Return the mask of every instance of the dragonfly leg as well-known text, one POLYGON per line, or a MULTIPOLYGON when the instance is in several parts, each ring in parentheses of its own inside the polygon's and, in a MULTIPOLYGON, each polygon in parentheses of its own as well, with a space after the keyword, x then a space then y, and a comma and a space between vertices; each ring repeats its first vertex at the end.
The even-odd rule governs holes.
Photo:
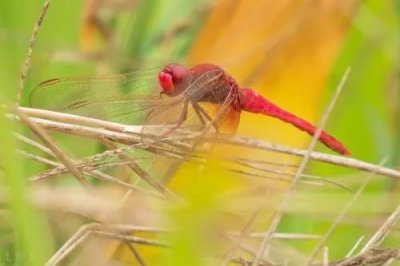
POLYGON ((186 119, 187 118, 188 106, 189 101, 185 101, 184 104, 182 111, 178 119, 175 124, 170 128, 162 133, 161 136, 161 137, 165 137, 166 136, 172 132, 174 131, 181 126, 186 119))
POLYGON ((196 113, 204 126, 206 126, 206 124, 204 118, 210 123, 212 124, 212 125, 216 130, 218 133, 218 128, 216 124, 215 124, 213 120, 204 109, 202 106, 201 106, 196 102, 192 102, 192 105, 196 113))
MULTIPOLYGON (((206 122, 204 116, 203 118, 204 114, 201 111, 200 106, 196 103, 192 103, 192 106, 195 111, 196 114, 200 120, 201 123, 204 127, 206 124, 206 122)), ((207 120, 207 117, 206 118, 207 120)))

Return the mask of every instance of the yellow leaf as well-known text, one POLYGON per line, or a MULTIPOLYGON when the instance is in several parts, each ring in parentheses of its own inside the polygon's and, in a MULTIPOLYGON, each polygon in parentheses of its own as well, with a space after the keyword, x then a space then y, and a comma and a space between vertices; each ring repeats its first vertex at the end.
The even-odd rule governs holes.
MULTIPOLYGON (((219 65, 235 78, 241 87, 251 87, 279 106, 311 122, 315 122, 318 117, 318 112, 328 77, 349 26, 357 1, 338 1, 334 0, 314 1, 241 1, 221 0, 215 5, 198 36, 188 57, 189 66, 204 63, 213 63, 219 65)), ((266 230, 280 196, 280 192, 287 189, 291 177, 274 174, 269 175, 275 178, 243 177, 242 189, 243 193, 232 200, 225 212, 239 214, 233 220, 233 224, 225 230, 241 230, 249 220, 252 214, 258 211, 258 215, 250 228, 266 230), (285 182, 276 179, 285 177, 289 180, 285 182)), ((238 130, 239 134, 261 138, 271 142, 302 148, 310 137, 303 132, 287 124, 269 117, 242 112, 238 130)), ((256 150, 237 147, 215 146, 213 152, 222 156, 238 156, 249 159, 260 160, 272 160, 278 163, 295 163, 295 158, 256 150)), ((186 169, 185 174, 178 172, 172 182, 175 191, 185 191, 189 176, 186 169)), ((277 169, 290 173, 290 169, 277 169)), ((228 172, 227 175, 238 176, 228 172)))
MULTIPOLYGON (((333 63, 338 53, 350 23, 351 17, 358 1, 337 1, 333 0, 315 1, 273 1, 269 0, 247 1, 239 1, 221 0, 216 4, 199 35, 189 55, 189 64, 194 64, 208 62, 220 65, 244 87, 251 87, 280 106, 311 121, 316 121, 322 95, 333 63)), ((238 133, 262 138, 270 141, 293 146, 303 146, 308 136, 294 128, 279 121, 252 114, 242 114, 238 133)))

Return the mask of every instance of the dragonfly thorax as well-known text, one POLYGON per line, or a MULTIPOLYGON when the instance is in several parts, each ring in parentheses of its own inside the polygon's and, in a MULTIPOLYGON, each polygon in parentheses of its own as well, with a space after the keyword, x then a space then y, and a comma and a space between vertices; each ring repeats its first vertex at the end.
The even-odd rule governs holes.
POLYGON ((162 93, 168 96, 176 96, 182 93, 190 102, 207 102, 215 104, 227 104, 232 105, 235 110, 239 110, 240 108, 238 92, 239 88, 235 80, 224 72, 219 66, 212 64, 203 64, 197 65, 189 69, 183 65, 175 64, 170 64, 163 68, 163 69, 159 74, 159 83, 162 89, 162 93))

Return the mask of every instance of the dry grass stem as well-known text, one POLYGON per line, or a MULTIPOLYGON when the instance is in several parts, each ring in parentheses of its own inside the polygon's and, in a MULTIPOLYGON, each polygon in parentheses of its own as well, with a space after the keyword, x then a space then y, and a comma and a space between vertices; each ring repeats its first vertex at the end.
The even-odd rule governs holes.
POLYGON ((167 247, 167 245, 157 241, 151 240, 147 240, 142 238, 125 235, 134 232, 151 232, 158 233, 163 232, 167 232, 170 230, 140 226, 136 226, 120 224, 109 225, 96 223, 92 223, 81 226, 75 234, 71 236, 57 252, 50 258, 46 264, 46 266, 53 266, 58 264, 69 254, 78 247, 92 234, 114 239, 122 240, 138 244, 155 246, 160 247, 167 247))
MULTIPOLYGON (((337 226, 343 219, 346 214, 359 198, 362 193, 375 175, 375 173, 373 172, 369 174, 369 175, 364 181, 353 196, 352 198, 343 208, 339 214, 329 228, 317 246, 311 254, 308 261, 308 265, 311 265, 316 256, 320 251, 323 246, 332 233, 333 231, 337 226)), ((380 164, 385 164, 383 163, 387 160, 383 160, 380 164)))
POLYGON ((335 93, 322 117, 320 124, 318 126, 317 130, 312 138, 311 142, 307 151, 304 155, 304 157, 294 177, 291 185, 277 211, 268 230, 268 233, 263 240, 259 248, 257 255, 254 260, 253 266, 257 265, 259 260, 263 255, 264 253, 268 254, 268 248, 269 242, 271 238, 272 233, 275 232, 279 223, 282 218, 287 205, 290 201, 295 190, 298 181, 302 173, 303 173, 308 162, 312 151, 315 147, 319 137, 336 102, 345 83, 350 72, 350 69, 347 69, 342 78, 341 81, 337 87, 335 93))
POLYGON ((356 242, 351 249, 346 255, 345 258, 349 258, 349 257, 353 256, 353 255, 362 242, 365 237, 363 234, 356 242))
POLYGON ((324 245, 323 252, 323 256, 322 265, 325 266, 329 266, 329 248, 325 246, 324 245))
MULTIPOLYGON (((38 118, 42 118, 65 123, 75 123, 79 125, 84 125, 103 128, 113 131, 120 132, 124 132, 128 126, 133 132, 134 126, 129 126, 108 121, 98 119, 86 117, 65 113, 57 112, 48 110, 31 108, 25 107, 19 107, 19 110, 30 116, 38 118)), ((142 128, 135 129, 140 132, 142 129, 142 128)))
POLYGON ((19 106, 21 102, 22 95, 25 85, 25 81, 30 67, 32 54, 36 40, 37 34, 38 34, 47 12, 50 2, 50 0, 46 0, 44 3, 38 18, 34 26, 29 43, 28 51, 25 60, 21 69, 19 82, 17 90, 16 99, 16 105, 19 106))
MULTIPOLYGON (((164 195, 172 199, 176 200, 180 200, 177 195, 170 190, 166 187, 160 182, 156 179, 151 176, 141 167, 138 164, 134 159, 129 156, 124 152, 122 152, 117 156, 122 160, 127 160, 129 163, 126 165, 135 173, 145 182, 159 192, 164 195)), ((115 150, 118 147, 111 142, 107 141, 106 145, 115 150)))
MULTIPOLYGON (((234 169, 229 169, 230 171, 247 175, 254 176, 264 177, 274 179, 281 180, 287 182, 292 182, 292 178, 285 178, 280 176, 286 176, 291 177, 295 176, 296 173, 279 170, 275 170, 270 168, 260 167, 256 165, 251 162, 241 162, 237 165, 242 165, 248 167, 253 170, 259 170, 268 173, 274 174, 277 176, 269 176, 259 175, 254 173, 250 173, 246 171, 234 169)), ((302 174, 299 176, 306 179, 315 180, 313 181, 298 180, 300 184, 301 183, 320 186, 324 183, 328 183, 332 185, 336 186, 350 192, 354 192, 344 185, 338 182, 333 181, 322 177, 306 174, 302 174), (319 180, 321 182, 314 182, 319 180)))
POLYGON ((367 243, 363 248, 360 253, 366 252, 366 251, 371 249, 378 248, 383 241, 387 236, 388 234, 393 228, 399 220, 400 218, 400 204, 396 209, 388 218, 384 223, 367 243))
POLYGON ((132 243, 128 242, 129 241, 124 241, 124 242, 134 256, 136 260, 140 266, 145 266, 147 265, 144 260, 142 256, 141 256, 139 252, 132 243))
POLYGON ((167 248, 171 247, 169 244, 165 243, 155 240, 151 240, 133 236, 125 234, 122 234, 110 232, 99 230, 93 230, 92 233, 96 235, 101 236, 108 238, 121 240, 131 242, 136 244, 152 246, 159 247, 167 248))
POLYGON ((21 150, 17 150, 17 153, 22 156, 26 158, 27 159, 31 160, 48 165, 55 167, 59 167, 63 165, 59 163, 40 156, 29 153, 21 150))
POLYGON ((344 260, 330 263, 330 265, 335 266, 368 266, 383 265, 389 261, 398 260, 400 259, 400 249, 370 249, 364 253, 344 260))
MULTIPOLYGON (((400 258, 400 249, 370 249, 366 254, 360 255, 355 256, 345 260, 337 261, 331 261, 326 265, 333 266, 370 266, 385 265, 383 266, 389 265, 395 261, 398 261, 400 258)), ((243 259, 233 259, 232 262, 242 265, 251 265, 254 263, 251 261, 247 261, 243 259)), ((282 265, 283 266, 288 264, 281 264, 262 262, 258 262, 257 266, 282 265)), ((325 264, 312 264, 315 266, 320 266, 325 264)))
MULTIPOLYGON (((275 232, 272 236, 272 238, 276 239, 299 240, 312 240, 319 239, 322 237, 321 236, 313 234, 290 233, 285 233, 275 232)), ((246 235, 242 235, 242 237, 251 238, 261 238, 265 237, 266 233, 264 232, 247 232, 247 234, 246 235)), ((228 234, 236 238, 240 236, 241 236, 241 232, 232 232, 228 234)))
POLYGON ((19 134, 15 133, 14 132, 14 137, 15 135, 17 139, 29 145, 30 145, 35 148, 52 157, 55 157, 54 153, 49 149, 41 144, 31 139, 19 134))
POLYGON ((230 246, 227 250, 227 251, 222 264, 223 266, 228 265, 230 261, 231 261, 235 251, 246 237, 250 234, 250 230, 252 225, 260 211, 260 208, 257 208, 252 214, 239 233, 235 239, 235 240, 230 246))
MULTIPOLYGON (((44 128, 70 134, 103 140, 104 139, 129 145, 136 144, 138 149, 148 146, 142 143, 140 135, 142 133, 141 126, 134 126, 135 130, 134 132, 127 130, 121 130, 130 133, 122 133, 104 129, 57 122, 49 120, 31 118, 44 128)), ((211 143, 218 143, 239 146, 243 146, 249 148, 281 153, 302 157, 308 152, 306 150, 298 149, 276 144, 269 143, 265 141, 253 138, 241 136, 230 136, 218 135, 212 138, 206 138, 203 140, 211 143)), ((397 178, 400 178, 400 171, 383 167, 376 168, 376 165, 356 159, 317 152, 310 152, 310 159, 317 161, 339 166, 361 170, 367 172, 375 171, 379 175, 397 178)), ((191 133, 192 135, 173 140, 169 139, 161 143, 173 145, 177 148, 184 151, 191 147, 184 144, 184 140, 191 140, 198 135, 191 133)), ((61 112, 57 114, 63 115, 61 112)))
MULTIPOLYGON (((300 157, 304 157, 308 150, 304 150, 285 146, 271 143, 261 140, 253 138, 242 136, 232 136, 228 137, 221 135, 211 139, 211 138, 206 140, 213 143, 219 143, 246 147, 256 149, 281 153, 300 157)), ((369 172, 376 171, 376 175, 377 174, 384 176, 396 178, 400 178, 400 171, 388 168, 382 167, 376 168, 376 165, 363 161, 352 158, 345 157, 328 154, 317 152, 311 152, 309 158, 313 160, 343 167, 361 170, 362 171, 369 172)))
POLYGON ((73 161, 69 159, 67 155, 59 148, 45 130, 42 129, 40 125, 38 125, 33 121, 29 118, 24 115, 26 114, 19 113, 18 115, 22 122, 28 126, 29 126, 32 131, 38 136, 55 155, 69 170, 77 179, 84 187, 88 188, 88 184, 85 180, 82 174, 76 167, 73 161))
MULTIPOLYGON (((226 238, 230 240, 233 244, 233 248, 234 247, 240 250, 249 255, 254 256, 252 257, 256 256, 257 252, 253 247, 250 247, 240 241, 237 241, 241 239, 230 237, 232 236, 226 236, 226 238)), ((267 263, 269 265, 273 265, 275 264, 268 261, 268 260, 263 257, 261 258, 260 259, 260 263, 263 264, 267 263)), ((229 263, 229 260, 228 261, 229 263)))

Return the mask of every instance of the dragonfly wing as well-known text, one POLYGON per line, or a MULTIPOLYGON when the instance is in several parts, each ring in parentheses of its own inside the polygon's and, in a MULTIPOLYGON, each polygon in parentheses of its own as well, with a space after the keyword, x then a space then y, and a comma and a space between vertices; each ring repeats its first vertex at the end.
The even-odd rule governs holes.
POLYGON ((175 97, 160 99, 157 105, 155 106, 147 113, 143 123, 144 125, 143 132, 146 136, 148 134, 162 136, 166 136, 178 129, 181 130, 181 129, 200 130, 201 121, 193 115, 194 111, 188 100, 181 94, 175 97))
MULTIPOLYGON (((232 109, 232 103, 235 99, 237 91, 234 88, 224 81, 224 77, 225 73, 221 70, 214 70, 205 73, 195 80, 188 88, 185 93, 189 99, 201 99, 213 97, 213 96, 218 98, 218 104, 212 103, 212 101, 200 101, 194 103, 201 108, 201 113, 205 113, 204 116, 206 116, 208 122, 204 128, 205 131, 208 131, 208 134, 215 133, 216 130, 220 131, 222 127, 226 124, 228 118, 232 118, 236 117, 236 120, 240 117, 229 115, 233 112, 237 113, 232 109)), ((232 121, 237 124, 238 121, 234 121, 232 121)), ((233 130, 233 132, 236 128, 236 125, 233 130)))
POLYGON ((139 71, 124 74, 90 78, 64 78, 48 80, 40 84, 31 92, 30 99, 30 103, 32 107, 80 115, 124 123, 131 123, 141 117, 143 117, 145 112, 155 105, 158 97, 152 94, 157 88, 157 75, 158 69, 153 70, 139 71))

